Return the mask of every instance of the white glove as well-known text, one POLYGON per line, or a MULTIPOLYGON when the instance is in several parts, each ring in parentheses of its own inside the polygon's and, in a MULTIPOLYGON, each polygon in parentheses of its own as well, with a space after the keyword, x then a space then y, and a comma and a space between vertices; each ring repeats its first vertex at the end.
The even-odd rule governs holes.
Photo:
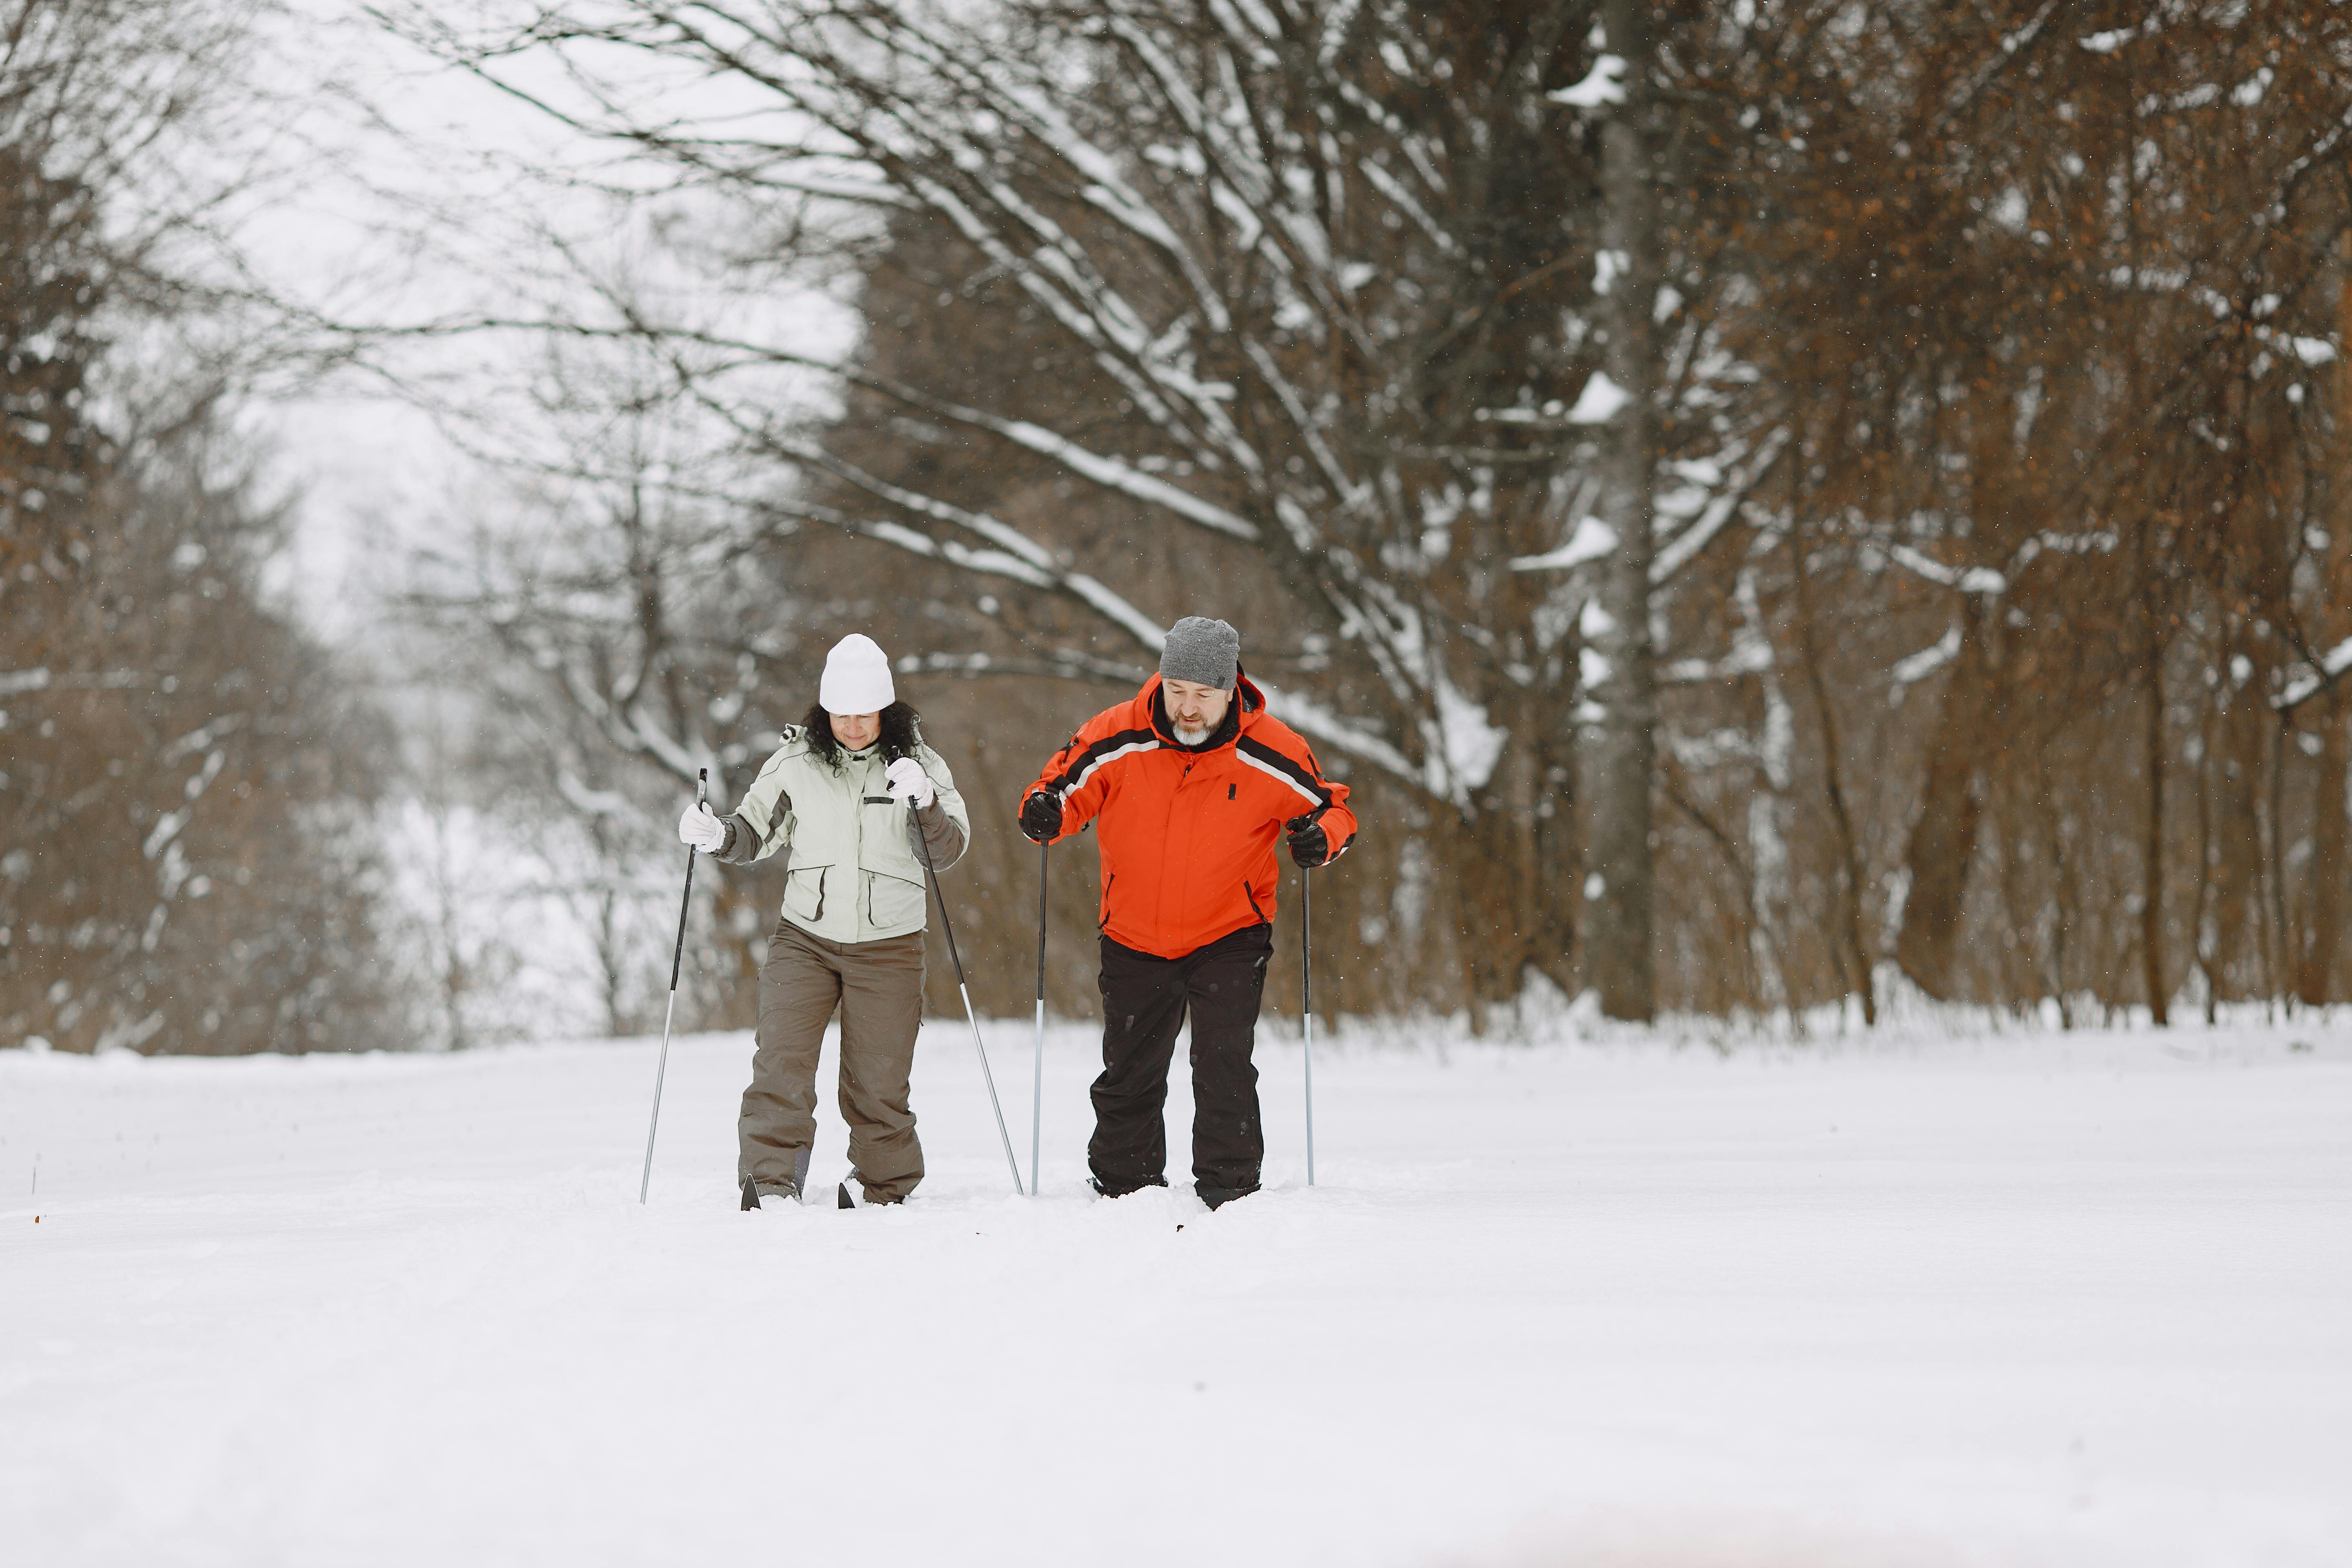
POLYGON ((726 828, 721 821, 698 804, 688 807, 681 816, 678 826, 679 841, 705 853, 716 853, 726 840, 726 828))
POLYGON ((929 807, 936 796, 933 784, 920 763, 912 758, 902 757, 889 764, 886 771, 887 789, 894 797, 910 798, 918 809, 929 807))

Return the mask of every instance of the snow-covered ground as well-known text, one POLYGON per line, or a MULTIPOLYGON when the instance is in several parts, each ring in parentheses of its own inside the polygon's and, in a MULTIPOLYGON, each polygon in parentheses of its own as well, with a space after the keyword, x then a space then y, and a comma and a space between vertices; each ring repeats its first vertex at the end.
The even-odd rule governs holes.
MULTIPOLYGON (((1090 1033, 1058 1029, 1047 1052, 1045 1196, 1013 1198, 965 1033, 932 1026, 915 1079, 932 1178, 903 1211, 736 1213, 730 1141, 746 1040, 695 1037, 674 1047, 651 1206, 635 1201, 655 1046, 639 1040, 433 1057, 198 1061, 0 1054, 0 1552, 18 1564, 1558 1564, 1695 1566, 2352 1564, 2352 1042, 2341 1022, 2127 1035, 1896 1036, 1714 1051, 1654 1038, 1538 1047, 1350 1044, 1318 1053, 1318 1187, 1303 1186, 1297 1038, 1265 1040, 1271 1190, 1212 1215, 1181 1191, 1103 1204, 1081 1193, 1090 1033)), ((1026 1169, 1027 1029, 991 1026, 998 1079, 1026 1169)), ((817 1155, 828 1183, 844 1163, 835 1123, 817 1155)))

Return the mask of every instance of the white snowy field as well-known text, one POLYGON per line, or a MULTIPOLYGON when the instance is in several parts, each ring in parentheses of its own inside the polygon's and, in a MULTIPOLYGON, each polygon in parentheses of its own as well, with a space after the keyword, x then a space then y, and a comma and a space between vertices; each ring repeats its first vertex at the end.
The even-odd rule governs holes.
MULTIPOLYGON (((915 1082, 931 1179, 904 1210, 735 1212, 731 1131, 747 1038, 693 1037, 674 1046, 651 1205, 635 1202, 655 1043, 601 1043, 438 1057, 201 1061, 0 1053, 0 1551, 10 1564, 1551 1564, 1695 1568, 2352 1563, 2352 1047, 2342 1023, 2139 1035, 1903 1037, 1716 1052, 1650 1037, 1543 1047, 1350 1044, 1318 1053, 1318 1186, 1304 1187, 1297 1037, 1263 1039, 1270 1190, 1211 1215, 1183 1189, 1106 1204, 1081 1192, 1092 1033, 1057 1028, 1047 1051, 1045 1195, 1013 1197, 965 1031, 944 1022, 926 1031, 915 1082)), ((999 1088, 1027 1167, 1028 1029, 990 1026, 999 1088)), ((817 1173, 842 1173, 841 1130, 828 1114, 817 1173)))

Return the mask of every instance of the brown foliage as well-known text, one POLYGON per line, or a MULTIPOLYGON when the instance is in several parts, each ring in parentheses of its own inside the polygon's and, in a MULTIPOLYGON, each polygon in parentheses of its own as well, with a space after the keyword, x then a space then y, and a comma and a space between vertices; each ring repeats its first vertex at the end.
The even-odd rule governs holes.
MULTIPOLYGON (((855 257, 866 329, 838 419, 814 439, 679 359, 680 395, 723 414, 773 474, 752 559, 803 639, 773 672, 800 700, 832 636, 864 628, 917 663, 908 686, 974 794, 982 832, 960 901, 990 1007, 1017 1007, 1034 882, 1010 794, 1070 725, 1149 668, 1149 639, 1088 595, 1106 585, 1147 622, 1212 612, 1243 626, 1247 661, 1368 743, 1324 761, 1360 787, 1368 833, 1328 889, 1335 1008, 1491 1007, 1540 973, 1571 992, 1595 983, 1594 921, 1648 935, 1649 953, 1612 952, 1628 1016, 1662 1005, 1726 1012, 1878 999, 1894 966, 1932 996, 2063 1011, 2237 996, 2345 996, 2346 742, 2336 679, 2352 658, 2352 539, 2341 475, 2351 37, 2335 12, 2281 0, 2180 13, 2124 4, 1370 6, 1009 4, 945 46, 903 6, 807 2, 764 12, 734 50, 649 7, 627 47, 792 101, 826 142, 683 141, 603 100, 595 127, 767 211, 852 166, 889 193, 855 257), (1568 409, 1601 368, 1640 395, 1643 417, 1581 426, 1568 409), (1447 731, 1473 711, 1501 734, 1491 768, 1465 769, 1447 731), (1636 53, 1625 110, 1592 87, 1608 38, 1636 53), (1594 515, 1618 543, 1591 562, 1554 559, 1594 515)), ((1056 1005, 1085 1004, 1083 867, 1055 890, 1056 1005)), ((632 333, 738 363, 791 353, 637 318, 632 333)), ((517 47, 604 46, 611 35, 558 12, 517 47)))
POLYGON ((128 363, 107 341, 117 331, 156 324, 172 291, 109 202, 172 117, 187 110, 146 68, 195 62, 215 36, 205 26, 174 35, 173 7, 129 1, 113 5, 30 4, 12 9, 0 68, 0 1040, 42 1036, 61 1047, 222 1052, 359 1048, 402 1042, 375 965, 370 917, 376 874, 357 821, 373 790, 362 725, 331 659, 261 595, 260 567, 279 542, 280 521, 249 492, 215 385, 128 363), (113 428, 94 413, 104 379, 113 428))

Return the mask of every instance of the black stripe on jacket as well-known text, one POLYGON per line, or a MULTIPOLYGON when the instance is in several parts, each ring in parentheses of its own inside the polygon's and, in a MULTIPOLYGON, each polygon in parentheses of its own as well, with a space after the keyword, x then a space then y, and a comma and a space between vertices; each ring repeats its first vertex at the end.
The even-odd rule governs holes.
POLYGON ((1305 803, 1303 810, 1319 813, 1335 804, 1331 794, 1313 771, 1300 764, 1283 752, 1251 737, 1244 736, 1237 743, 1237 750, 1244 762, 1276 775, 1299 792, 1305 803))
POLYGON ((1058 805, 1086 782, 1097 770, 1118 755, 1160 748, 1163 742, 1155 731, 1147 728, 1113 732, 1090 744, 1058 778, 1046 784, 1046 789, 1058 805))

